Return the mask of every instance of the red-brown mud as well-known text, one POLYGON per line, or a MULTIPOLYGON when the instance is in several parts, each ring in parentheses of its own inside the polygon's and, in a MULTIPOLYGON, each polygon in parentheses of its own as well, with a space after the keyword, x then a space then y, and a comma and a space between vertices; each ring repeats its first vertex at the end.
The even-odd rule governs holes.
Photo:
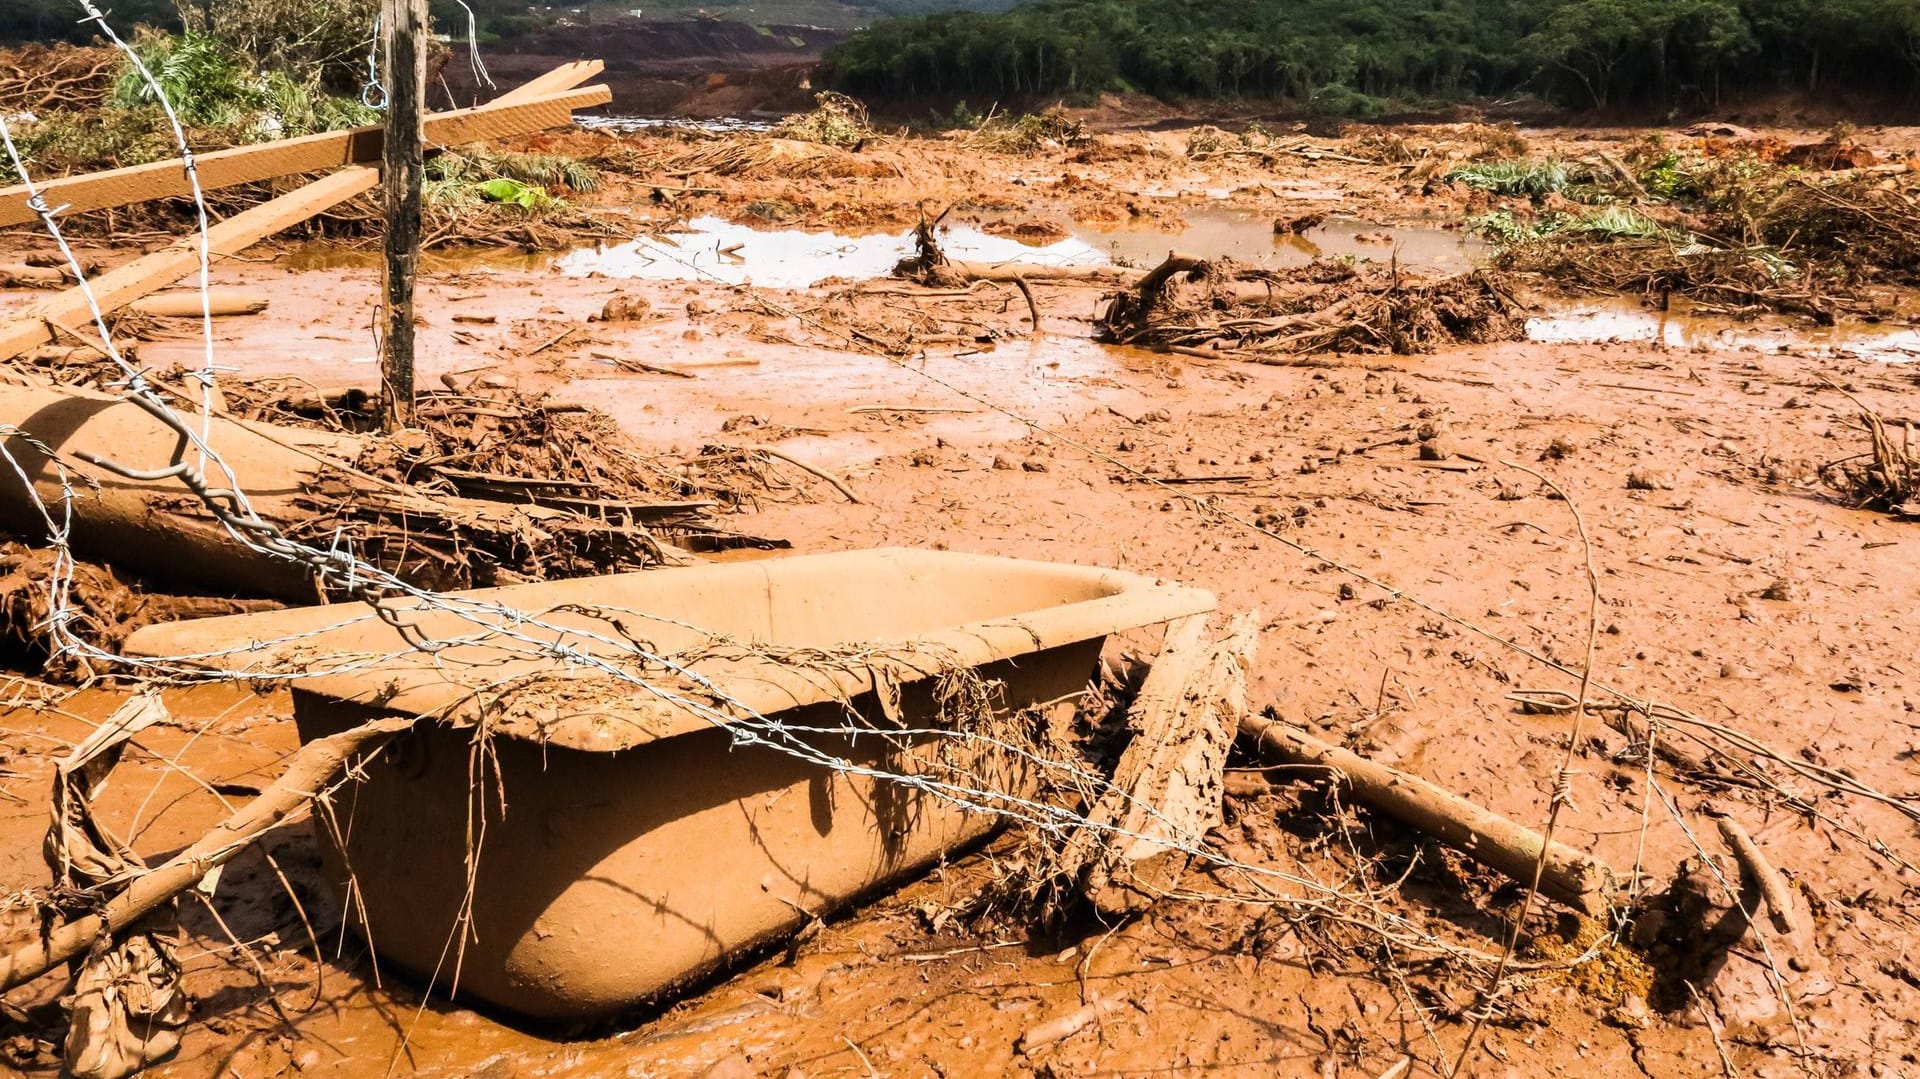
MULTIPOLYGON (((1911 414, 1912 371, 1820 346, 1784 325, 1764 349, 1707 333, 1678 348, 1660 341, 1487 343, 1421 356, 1324 356, 1316 367, 1274 367, 1106 349, 1089 341, 1100 290, 1035 283, 1044 333, 1029 338, 1025 305, 1010 288, 946 300, 888 293, 890 281, 790 291, 568 276, 532 265, 436 269, 421 282, 422 379, 479 368, 609 410, 634 437, 661 447, 767 443, 840 473, 862 500, 768 501, 750 527, 815 552, 899 544, 1117 566, 1211 588, 1227 611, 1259 610, 1265 622, 1250 698, 1293 720, 1535 827, 1544 821, 1572 717, 1522 713, 1507 694, 1577 685, 1519 650, 1578 669, 1590 635, 1583 523, 1600 583, 1594 683, 1692 712, 1897 795, 1914 789, 1920 698, 1914 525, 1840 503, 1818 478, 1821 465, 1868 449, 1843 386, 1887 415, 1911 414), (646 300, 644 320, 588 322, 619 295, 646 300), (685 368, 693 379, 624 369, 605 356, 685 368), (898 356, 879 345, 918 333, 923 343, 898 356), (962 340, 927 343, 939 318, 962 340), (1446 437, 1437 462, 1415 443, 1446 437)), ((1135 922, 1030 933, 1020 922, 964 915, 1018 851, 1006 841, 949 865, 667 1011, 587 1032, 528 1032, 438 999, 426 1002, 346 935, 319 882, 314 840, 294 828, 268 845, 301 903, 288 902, 261 855, 248 855, 223 873, 214 902, 252 962, 189 900, 188 986, 198 1004, 180 1056, 156 1075, 501 1076, 1172 1074, 1377 1076, 1406 1053, 1425 1076, 1459 1050, 1477 982, 1428 970, 1396 972, 1290 932, 1235 880, 1206 874, 1135 922), (1123 1000, 1082 1033, 1028 1056, 1015 1049, 1024 1030, 1098 998, 1123 1000)), ((1765 1016, 1765 988, 1710 1023, 1661 968, 1671 956, 1615 950, 1531 981, 1485 1030, 1477 1075, 1910 1075, 1920 1052, 1912 875, 1870 851, 1850 829, 1911 861, 1920 851, 1912 822, 1885 807, 1808 792, 1829 821, 1794 812, 1762 793, 1699 784, 1616 757, 1624 739, 1590 719, 1577 752, 1559 838, 1661 888, 1699 845, 1718 851, 1710 803, 1744 822, 1810 910, 1791 1015, 1765 1016)), ((1143 150, 1116 163, 990 157, 916 143, 886 149, 911 167, 901 177, 721 180, 726 192, 654 202, 643 177, 604 196, 651 221, 793 198, 809 223, 908 224, 920 199, 974 201, 1078 220, 1146 199, 1157 220, 1218 201, 1281 217, 1309 203, 1385 223, 1461 210, 1454 194, 1408 195, 1391 169, 1298 159, 1195 165, 1168 132, 1103 136, 1143 150)), ((143 735, 103 807, 143 853, 175 850, 268 780, 293 741, 285 696, 230 687, 174 695, 175 725, 143 735)), ((1514 893, 1384 820, 1238 775, 1216 843, 1231 857, 1274 868, 1351 863, 1347 843, 1423 869, 1385 903, 1497 952, 1514 893)), ((269 313, 219 324, 224 359, 247 374, 371 380, 373 271, 223 265, 220 283, 272 287, 269 313)), ((24 683, 0 727, 0 838, 10 890, 36 886, 52 757, 113 708, 113 689, 55 702, 24 683)), ((51 1074, 32 1038, 52 1029, 52 979, 10 999, 27 1012, 7 1050, 16 1067, 51 1074)), ((1545 919, 1524 956, 1578 954, 1591 929, 1545 919)), ((144 342, 141 361, 158 367, 195 355, 193 342, 144 342)), ((12 910, 8 940, 32 933, 30 912, 12 910)))

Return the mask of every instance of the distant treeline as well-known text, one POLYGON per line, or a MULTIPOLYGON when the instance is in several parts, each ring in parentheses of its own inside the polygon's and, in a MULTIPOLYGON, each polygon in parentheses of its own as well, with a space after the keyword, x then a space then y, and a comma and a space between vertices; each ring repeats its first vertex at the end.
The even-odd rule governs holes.
MULTIPOLYGON (((0 41, 68 41, 82 44, 98 35, 98 27, 91 22, 81 23, 86 11, 77 0, 0 0, 0 41)), ((178 9, 174 0, 96 0, 96 7, 109 15, 117 31, 128 32, 135 25, 143 24, 173 30, 179 26, 178 9)))
POLYGON ((1920 82, 1920 0, 1039 0, 1000 14, 956 12, 887 20, 855 35, 828 54, 827 80, 856 95, 997 98, 1132 90, 1167 97, 1290 99, 1321 111, 1348 114, 1378 112, 1389 98, 1410 101, 1534 92, 1573 106, 1713 104, 1723 93, 1794 86, 1813 93, 1837 85, 1907 93, 1920 82))

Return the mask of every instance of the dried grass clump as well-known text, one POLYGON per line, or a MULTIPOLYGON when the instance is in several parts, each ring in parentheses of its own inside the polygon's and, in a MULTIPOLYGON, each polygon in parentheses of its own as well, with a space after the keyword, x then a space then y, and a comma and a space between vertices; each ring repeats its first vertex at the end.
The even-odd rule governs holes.
POLYGON ((905 175, 903 165, 892 155, 858 154, 826 144, 779 137, 739 141, 719 141, 700 146, 670 158, 665 164, 667 173, 680 176, 706 175, 760 179, 832 179, 894 177, 905 175))
POLYGON ((815 96, 816 107, 808 112, 786 118, 776 130, 779 137, 844 149, 856 149, 874 134, 865 105, 856 99, 834 91, 822 91, 815 96))
POLYGON ((1347 140, 1343 150, 1351 156, 1381 164, 1408 164, 1431 155, 1431 148, 1413 143, 1401 133, 1390 129, 1368 128, 1360 134, 1347 140))
POLYGON ((1471 156, 1474 161, 1487 161, 1521 159, 1529 157, 1531 152, 1531 144, 1519 131, 1518 125, 1509 122, 1498 124, 1480 124, 1470 125, 1461 133, 1474 145, 1471 156))
POLYGON ((1856 400, 1861 409, 1860 420, 1870 437, 1870 452, 1827 465, 1822 470, 1822 479, 1834 490, 1856 506, 1910 518, 1920 518, 1920 456, 1916 456, 1911 447, 1911 426, 1903 425, 1900 440, 1896 443, 1882 417, 1856 400))
POLYGON ((966 135, 964 142, 970 149, 1003 154, 1029 155, 1049 150, 1077 148, 1088 144, 1090 139, 1082 122, 1069 116, 1063 108, 1056 106, 1037 114, 1026 113, 1015 116, 989 116, 966 135))

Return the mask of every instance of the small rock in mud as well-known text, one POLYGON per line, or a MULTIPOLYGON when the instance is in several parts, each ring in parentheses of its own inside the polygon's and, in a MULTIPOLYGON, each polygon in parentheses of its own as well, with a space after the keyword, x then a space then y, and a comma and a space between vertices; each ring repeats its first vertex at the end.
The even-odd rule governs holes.
POLYGON ((1318 227, 1325 222, 1327 215, 1323 212, 1310 212, 1293 217, 1276 219, 1273 226, 1275 235, 1299 235, 1318 227))
POLYGON ((923 449, 915 451, 909 458, 909 464, 915 467, 932 467, 937 462, 932 451, 923 449))
POLYGON ((1802 602, 1806 598, 1804 590, 1787 578, 1777 578, 1761 591, 1760 595, 1763 599, 1782 602, 1802 602))
POLYGON ((1457 454, 1457 446, 1449 434, 1436 437, 1424 440, 1420 443, 1418 455, 1420 460, 1437 461, 1447 460, 1457 454))
POLYGON ((1673 483, 1666 476, 1643 470, 1633 470, 1628 473, 1625 486, 1630 490, 1652 491, 1673 489, 1673 483))
POLYGON ((1644 1029, 1652 1024, 1653 1014, 1645 999, 1637 993, 1628 993, 1621 1002, 1606 1013, 1605 1021, 1612 1025, 1625 1029, 1644 1029))
POLYGON ((617 293, 607 300, 597 320, 604 322, 627 322, 648 320, 652 315, 651 303, 643 297, 623 293, 617 293))
POLYGON ((1022 462, 1021 466, 1024 471, 1032 473, 1044 473, 1050 470, 1049 465, 1044 461, 1034 458, 1030 458, 1022 462))
POLYGON ((998 471, 1009 471, 1014 470, 1015 466, 1010 460, 1003 455, 995 455, 991 463, 991 469, 998 471))
POLYGON ((712 308, 703 301, 696 299, 688 301, 685 309, 689 318, 696 319, 712 313, 712 308))

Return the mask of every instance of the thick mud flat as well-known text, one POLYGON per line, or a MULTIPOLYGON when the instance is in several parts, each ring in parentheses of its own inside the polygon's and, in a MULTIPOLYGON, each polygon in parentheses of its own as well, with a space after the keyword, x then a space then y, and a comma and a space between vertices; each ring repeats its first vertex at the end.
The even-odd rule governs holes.
MULTIPOLYGON (((1113 566, 1211 589, 1225 610, 1262 616, 1253 702, 1536 828, 1546 817, 1573 717, 1520 709, 1516 690, 1572 691, 1591 634, 1594 685, 1674 707, 1900 797, 1913 790, 1920 733, 1915 525, 1850 505, 1822 482, 1822 467, 1868 449, 1855 398, 1888 416, 1911 415, 1913 330, 1896 319, 1829 327, 1656 308, 1633 299, 1532 295, 1528 338, 1411 356, 1330 354, 1293 367, 1108 347, 1093 339, 1103 288, 1035 278, 1036 320, 1011 286, 941 297, 889 277, 923 199, 957 203, 954 250, 973 260, 1149 266, 1172 248, 1279 265, 1319 254, 1466 271, 1478 257, 1454 195, 1406 196, 1393 169, 1312 160, 1192 162, 1175 131, 1104 136, 1140 152, 1082 163, 1076 152, 993 156, 939 143, 893 149, 901 174, 837 180, 770 175, 725 180, 718 194, 657 199, 650 175, 610 183, 603 204, 632 218, 633 244, 534 254, 446 254, 420 279, 421 380, 477 372, 602 409, 651 446, 769 445, 833 471, 861 498, 766 500, 741 525, 815 553, 897 544, 1113 566), (661 249, 694 262, 699 271, 621 272, 661 249), (1421 427, 1444 426, 1449 450, 1437 461, 1418 447, 1421 427), (760 221, 746 208, 778 201, 798 209, 787 222, 760 221), (1311 212, 1329 219, 1279 236, 1272 222, 1311 212), (1588 557, 1599 587, 1598 620, 1588 620, 1588 557)), ((290 827, 184 902, 194 1022, 162 1076, 513 1076, 1169 1074, 1378 1076, 1409 1055, 1413 1074, 1435 1074, 1464 1038, 1476 985, 1439 962, 1384 969, 1362 942, 1294 928, 1230 871, 1198 871, 1139 919, 1035 928, 973 906, 1021 855, 1013 837, 956 860, 667 1007, 588 1029, 535 1029, 420 993, 341 928, 310 831, 290 827), (1112 1002, 1097 1025, 1031 1056, 1016 1049, 1025 1030, 1098 999, 1112 1002)), ((1658 889, 1715 841, 1709 808, 1743 819, 1811 913, 1784 991, 1745 955, 1708 1015, 1661 952, 1621 949, 1529 977, 1484 1036, 1483 1075, 1906 1074, 1920 1048, 1912 911, 1920 838, 1896 808, 1793 785, 1819 812, 1795 811, 1774 792, 1692 781, 1593 720, 1582 726, 1559 837, 1658 889)), ((1252 867, 1346 873, 1382 906, 1498 952, 1516 893, 1412 832, 1266 772, 1234 772, 1217 849, 1252 867)), ((105 821, 143 854, 175 851, 268 783, 295 742, 287 694, 270 686, 169 690, 173 722, 141 736, 99 808, 105 821)), ((375 270, 353 255, 305 248, 217 267, 216 283, 270 292, 266 314, 217 321, 216 355, 239 376, 293 375, 326 386, 373 383, 375 270)), ((52 762, 125 697, 109 686, 69 695, 20 681, 0 722, 0 846, 7 892, 39 887, 52 762)), ((58 988, 50 979, 10 999, 8 1059, 26 1074, 54 1074, 44 1046, 58 988)), ((1577 956, 1593 931, 1567 920, 1532 927, 1522 961, 1577 956)), ((145 366, 198 362, 193 326, 162 327, 136 351, 145 366)), ((1536 140, 1568 148, 1635 133, 1560 132, 1536 140)), ((6 940, 37 931, 25 901, 7 907, 6 940)), ((41 294, 0 293, 9 311, 41 294)))

